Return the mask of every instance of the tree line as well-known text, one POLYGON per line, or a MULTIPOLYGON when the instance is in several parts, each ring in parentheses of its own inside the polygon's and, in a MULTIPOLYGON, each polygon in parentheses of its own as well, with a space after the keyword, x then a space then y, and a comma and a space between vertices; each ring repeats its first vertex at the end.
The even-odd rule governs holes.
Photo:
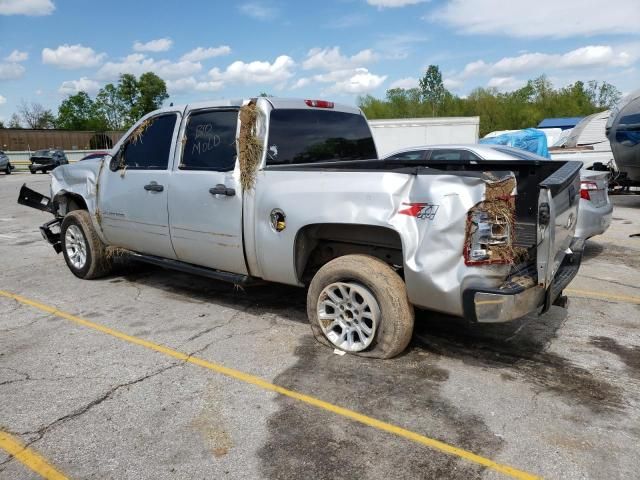
POLYGON ((476 88, 465 97, 454 95, 446 89, 438 66, 430 65, 416 88, 396 88, 388 90, 384 99, 379 99, 369 95, 358 97, 358 104, 369 119, 404 118, 416 118, 440 116, 480 116, 480 137, 494 130, 508 130, 535 127, 543 118, 584 116, 611 108, 620 100, 621 94, 616 87, 606 82, 591 81, 587 82, 578 81, 565 87, 555 88, 545 74, 529 81, 523 87, 510 92, 502 93, 495 88, 476 88))
MULTIPOLYGON (((6 128, 58 129, 103 131, 110 130, 126 130, 142 116, 161 107, 168 96, 165 82, 153 72, 142 73, 139 78, 131 74, 122 74, 116 84, 106 84, 93 98, 83 91, 69 96, 62 101, 55 113, 36 102, 27 102, 23 100, 9 120, 6 128)), ((6 127, 0 123, 0 128, 6 127)))

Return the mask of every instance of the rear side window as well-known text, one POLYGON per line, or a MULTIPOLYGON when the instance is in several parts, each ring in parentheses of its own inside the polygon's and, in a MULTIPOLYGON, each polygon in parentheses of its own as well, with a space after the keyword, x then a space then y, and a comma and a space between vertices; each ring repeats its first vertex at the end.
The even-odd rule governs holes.
POLYGON ((277 109, 271 112, 267 153, 267 165, 297 164, 330 161, 375 159, 378 155, 366 119, 361 115, 328 110, 277 109))
POLYGON ((423 159, 425 155, 425 151, 412 151, 408 152, 404 152, 396 154, 386 158, 392 160, 419 160, 423 159))
POLYGON ((238 110, 218 110, 192 113, 189 117, 185 134, 186 140, 183 148, 182 161, 180 165, 180 169, 193 170, 228 171, 234 169, 236 161, 236 132, 238 116, 238 110))
POLYGON ((142 123, 130 136, 125 145, 122 163, 130 170, 137 169, 162 170, 167 169, 168 165, 171 145, 177 116, 174 114, 169 114, 151 118, 148 123, 142 123))
POLYGON ((430 157, 430 160, 435 161, 447 161, 451 160, 456 161, 467 161, 480 160, 480 157, 471 152, 467 150, 449 149, 443 149, 439 150, 433 150, 430 157))

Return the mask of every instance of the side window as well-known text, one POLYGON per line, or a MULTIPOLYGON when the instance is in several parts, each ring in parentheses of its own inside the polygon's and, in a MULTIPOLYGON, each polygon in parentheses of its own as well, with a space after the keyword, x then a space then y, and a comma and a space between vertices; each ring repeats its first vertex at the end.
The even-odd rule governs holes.
POLYGON ((420 160, 424 158, 424 151, 412 151, 408 152, 404 152, 391 156, 393 157, 388 157, 388 159, 393 160, 420 160))
POLYGON ((146 169, 151 170, 164 170, 168 168, 170 150, 177 116, 174 114, 170 114, 153 117, 139 125, 130 136, 125 144, 123 155, 121 162, 127 169, 132 170, 137 169, 142 170, 146 169))
POLYGON ((433 150, 431 154, 430 160, 435 161, 447 161, 451 160, 456 161, 467 161, 480 160, 480 157, 471 152, 467 150, 447 149, 443 149, 439 150, 433 150))
POLYGON ((621 118, 617 127, 616 134, 616 141, 624 146, 631 147, 640 143, 640 114, 633 114, 629 115, 626 115, 621 118))
POLYGON ((213 110, 192 113, 189 117, 185 133, 185 138, 180 169, 191 170, 228 171, 234 169, 236 161, 236 132, 238 117, 238 110, 213 110))

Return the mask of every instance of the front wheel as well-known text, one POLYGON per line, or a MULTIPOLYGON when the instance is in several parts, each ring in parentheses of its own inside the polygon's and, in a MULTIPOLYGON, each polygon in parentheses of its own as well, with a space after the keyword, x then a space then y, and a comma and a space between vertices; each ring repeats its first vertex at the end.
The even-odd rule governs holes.
POLYGON ((5 174, 10 175, 12 173, 12 169, 10 164, 7 164, 5 171, 5 174))
POLYGON ((405 350, 411 339, 414 323, 414 310, 408 298, 404 281, 389 265, 372 256, 357 254, 337 258, 327 263, 316 273, 310 285, 307 298, 307 311, 313 333, 317 340, 326 345, 357 355, 376 358, 392 358, 405 350))
POLYGON ((93 279, 106 275, 110 270, 110 262, 107 257, 104 245, 97 235, 91 221, 89 213, 85 210, 74 210, 66 215, 61 226, 61 238, 63 254, 68 267, 75 276, 84 279, 93 279))

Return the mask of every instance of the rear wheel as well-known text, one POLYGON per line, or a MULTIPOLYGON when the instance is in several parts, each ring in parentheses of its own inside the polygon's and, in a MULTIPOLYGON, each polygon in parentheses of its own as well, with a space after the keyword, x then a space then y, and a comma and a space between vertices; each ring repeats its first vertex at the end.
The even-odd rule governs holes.
POLYGON ((91 221, 89 213, 85 210, 74 210, 67 214, 62 222, 61 231, 62 251, 68 267, 75 276, 85 279, 93 279, 106 275, 110 270, 111 263, 107 258, 105 247, 97 235, 91 221))
POLYGON ((8 163, 5 170, 5 174, 9 175, 10 174, 12 173, 12 169, 10 164, 8 163))
POLYGON ((411 340, 414 322, 414 310, 408 299, 404 282, 390 266, 375 257, 357 254, 340 257, 324 265, 315 275, 309 288, 307 299, 307 310, 314 336, 323 344, 357 355, 378 358, 391 358, 403 352, 411 340))

